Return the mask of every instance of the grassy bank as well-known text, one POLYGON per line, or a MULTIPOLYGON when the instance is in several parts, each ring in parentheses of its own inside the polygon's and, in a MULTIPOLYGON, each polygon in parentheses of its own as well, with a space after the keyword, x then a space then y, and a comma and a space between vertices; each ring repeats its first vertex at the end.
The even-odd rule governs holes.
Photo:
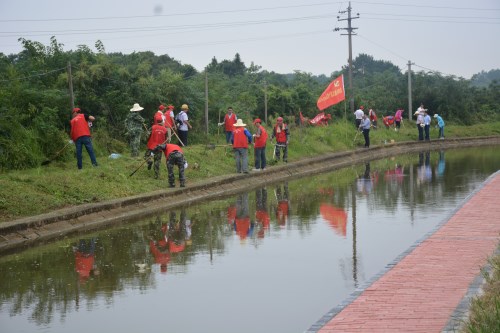
MULTIPOLYGON (((103 148, 108 139, 103 140, 97 132, 94 139, 99 165, 98 169, 91 167, 87 153, 83 151, 84 165, 83 171, 77 171, 73 145, 67 148, 67 158, 62 161, 53 161, 49 164, 28 170, 3 172, 0 176, 0 222, 43 213, 68 206, 119 198, 166 188, 168 183, 165 161, 163 157, 160 179, 154 180, 152 170, 148 171, 144 164, 132 177, 128 176, 143 163, 142 158, 131 158, 126 151, 119 159, 109 159, 109 147, 103 148)), ((357 134, 351 122, 335 124, 327 127, 291 127, 291 134, 289 150, 289 161, 320 155, 321 153, 344 151, 363 146, 363 138, 361 134, 357 134)), ((185 148, 185 154, 190 166, 186 171, 187 185, 207 178, 236 172, 231 148, 218 145, 225 145, 222 133, 219 137, 213 136, 207 144, 197 144, 185 148)), ((379 145, 393 140, 397 142, 414 141, 417 135, 414 125, 405 124, 399 132, 383 128, 371 131, 371 145, 379 145)), ((500 135, 500 123, 489 123, 466 127, 456 126, 446 126, 446 137, 457 137, 495 135, 500 135)), ((268 143, 267 152, 268 160, 272 157, 272 145, 268 143)), ((431 138, 435 139, 438 134, 437 129, 431 128, 431 138)), ((250 149, 250 166, 253 165, 253 149, 250 149)), ((249 125, 249 131, 254 132, 254 128, 249 125)))

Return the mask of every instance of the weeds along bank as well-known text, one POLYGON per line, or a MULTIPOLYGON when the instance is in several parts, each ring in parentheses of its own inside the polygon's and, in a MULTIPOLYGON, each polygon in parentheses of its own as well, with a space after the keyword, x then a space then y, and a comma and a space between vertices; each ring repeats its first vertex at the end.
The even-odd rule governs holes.
MULTIPOLYGON (((116 159, 108 158, 109 152, 105 149, 97 136, 95 148, 99 162, 99 168, 92 168, 88 157, 84 156, 83 170, 77 171, 73 147, 68 147, 68 155, 62 161, 56 160, 48 164, 27 170, 2 172, 0 176, 0 221, 9 221, 17 218, 36 215, 67 207, 127 197, 166 189, 168 185, 165 161, 163 157, 159 180, 154 179, 152 171, 143 166, 130 178, 130 174, 143 163, 142 158, 131 158, 126 150, 116 159)), ((352 150, 362 146, 363 142, 362 136, 358 135, 355 142, 356 132, 353 125, 340 123, 324 127, 292 127, 289 148, 289 164, 297 161, 332 153, 352 150)), ((231 147, 226 147, 223 135, 209 137, 206 143, 185 147, 185 154, 190 166, 186 171, 187 187, 209 178, 231 175, 235 174, 235 164, 231 147)), ((382 129, 370 131, 373 148, 393 140, 397 143, 406 142, 415 142, 416 132, 415 127, 406 125, 398 132, 382 129)), ((500 123, 466 127, 450 126, 447 130, 447 140, 454 137, 500 135, 500 123)), ((272 145, 268 143, 266 153, 268 160, 272 157, 272 145)), ((249 148, 250 166, 253 165, 253 149, 249 148)), ((437 136, 437 131, 431 130, 431 140, 437 136)), ((249 129, 253 134, 254 128, 249 125, 249 129)), ((276 166, 270 165, 271 170, 276 166)))

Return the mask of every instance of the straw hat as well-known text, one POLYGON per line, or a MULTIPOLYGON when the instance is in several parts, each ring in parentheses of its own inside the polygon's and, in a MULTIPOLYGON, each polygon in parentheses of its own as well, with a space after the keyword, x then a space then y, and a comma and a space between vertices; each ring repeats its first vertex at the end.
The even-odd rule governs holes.
POLYGON ((243 123, 242 119, 237 119, 237 122, 232 126, 239 127, 243 127, 247 125, 243 123))
POLYGON ((187 104, 183 104, 181 107, 181 110, 189 110, 189 108, 187 104))
POLYGON ((137 112, 142 110, 145 108, 141 107, 138 103, 136 103, 134 104, 132 109, 129 110, 132 112, 137 112))

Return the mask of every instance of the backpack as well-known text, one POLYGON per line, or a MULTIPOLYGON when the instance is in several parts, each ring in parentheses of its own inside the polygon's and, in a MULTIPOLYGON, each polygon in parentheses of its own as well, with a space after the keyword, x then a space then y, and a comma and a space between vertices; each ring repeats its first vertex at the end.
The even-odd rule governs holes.
POLYGON ((183 122, 180 117, 183 112, 184 111, 182 111, 178 113, 174 118, 176 125, 177 129, 178 128, 182 125, 183 125, 183 122))

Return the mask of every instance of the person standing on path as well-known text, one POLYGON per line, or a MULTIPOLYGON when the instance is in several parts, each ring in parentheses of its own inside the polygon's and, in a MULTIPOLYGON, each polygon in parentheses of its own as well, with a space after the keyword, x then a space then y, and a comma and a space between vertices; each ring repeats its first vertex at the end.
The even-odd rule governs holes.
POLYGON ((188 133, 189 129, 193 129, 189 121, 189 118, 187 113, 189 112, 189 108, 187 104, 183 104, 181 107, 181 111, 178 115, 178 117, 180 121, 180 125, 178 128, 178 134, 179 138, 182 142, 181 141, 181 145, 187 146, 188 144, 188 133))
POLYGON ((234 130, 232 134, 231 141, 232 144, 236 162, 236 169, 237 173, 248 173, 248 144, 252 144, 252 136, 250 132, 245 128, 246 124, 243 123, 242 119, 238 119, 234 126, 234 130))
POLYGON ((358 129, 361 122, 362 118, 364 114, 364 106, 360 106, 354 113, 355 119, 355 123, 356 129, 358 129))
POLYGON ((289 136, 289 130, 287 124, 284 123, 282 117, 277 117, 277 123, 273 129, 273 133, 271 139, 276 138, 276 144, 274 149, 275 155, 275 161, 279 161, 280 157, 280 150, 283 150, 283 162, 287 163, 288 152, 289 136))
POLYGON ((167 130, 168 138, 168 142, 171 142, 172 132, 175 130, 177 130, 174 117, 174 106, 172 105, 168 105, 166 110, 164 113, 164 118, 165 126, 167 130))
POLYGON ((439 128, 439 139, 444 139, 444 129, 445 123, 441 116, 440 116, 437 114, 435 114, 434 117, 437 120, 438 124, 437 124, 439 128))
POLYGON ((72 140, 75 144, 76 148, 77 165, 78 169, 82 169, 83 164, 82 161, 82 146, 85 146, 91 160, 92 165, 96 167, 98 166, 93 148, 89 125, 96 119, 92 116, 81 112, 81 108, 74 108, 72 112, 72 120, 70 121, 71 129, 70 135, 72 140))
POLYGON ((367 115, 363 115, 362 120, 359 127, 360 129, 361 130, 362 130, 365 142, 364 148, 369 148, 370 144, 370 140, 369 135, 371 122, 367 115))
POLYGON ((138 113, 144 109, 136 102, 131 109, 125 121, 125 125, 127 130, 127 134, 129 137, 129 143, 131 151, 131 157, 139 157, 139 150, 141 139, 142 134, 145 127, 145 121, 143 117, 138 113))
POLYGON ((257 171, 264 170, 266 166, 266 144, 268 136, 266 129, 261 125, 261 121, 258 117, 253 123, 257 129, 256 133, 253 135, 254 139, 254 146, 255 168, 252 170, 257 171))
POLYGON ((226 135, 226 143, 228 143, 229 144, 231 139, 232 133, 234 129, 234 125, 237 121, 237 115, 233 112, 233 108, 232 107, 228 107, 227 112, 224 118, 224 121, 217 124, 220 126, 224 125, 224 127, 226 135))
POLYGON ((426 141, 430 141, 430 128, 431 118, 428 114, 427 110, 425 110, 424 113, 424 127, 425 139, 426 141))
POLYGON ((148 166, 148 170, 150 170, 153 164, 153 161, 151 161, 151 155, 153 155, 154 165, 154 178, 157 179, 159 178, 160 168, 161 164, 162 152, 154 149, 158 146, 166 142, 167 133, 167 129, 165 128, 162 116, 158 114, 155 114, 154 124, 151 129, 151 133, 147 144, 147 148, 148 148, 144 157, 147 161, 148 166))

